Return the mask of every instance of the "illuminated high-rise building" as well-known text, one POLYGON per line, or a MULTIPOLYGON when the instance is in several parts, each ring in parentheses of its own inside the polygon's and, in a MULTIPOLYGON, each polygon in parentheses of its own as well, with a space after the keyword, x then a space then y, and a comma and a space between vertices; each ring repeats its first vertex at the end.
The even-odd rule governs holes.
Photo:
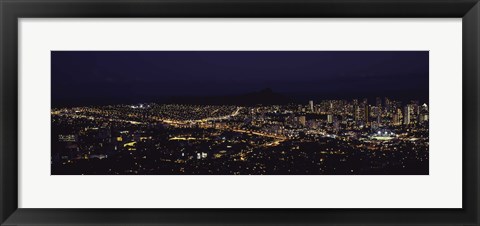
POLYGON ((410 124, 411 120, 411 107, 412 106, 408 105, 406 107, 405 105, 404 112, 404 124, 406 125, 410 124))
POLYGON ((390 114, 391 108, 391 103, 390 98, 389 100, 386 96, 385 98, 385 112, 387 112, 387 114, 390 114))
POLYGON ((368 105, 368 99, 366 98, 364 98, 362 102, 363 102, 364 105, 368 105))
POLYGON ((399 125, 400 123, 400 119, 399 114, 395 113, 394 112, 392 119, 393 117, 393 125, 399 125))
POLYGON ((314 104, 313 100, 310 100, 309 102, 310 110, 313 114, 314 111, 314 104))
POLYGON ((380 97, 377 97, 376 100, 376 107, 379 109, 381 109, 382 105, 382 101, 380 97))
POLYGON ((354 106, 357 106, 358 104, 358 99, 353 99, 352 103, 353 103, 354 106))
POLYGON ((369 111, 369 106, 367 105, 365 105, 364 110, 364 119, 366 124, 370 123, 369 122, 369 116, 370 118, 369 111))
POLYGON ((353 99, 352 104, 352 110, 353 116, 355 121, 359 121, 359 106, 358 101, 357 99, 353 99))
POLYGON ((420 108, 419 115, 419 122, 421 123, 425 122, 429 120, 428 115, 428 106, 425 102, 420 108))
POLYGON ((355 120, 358 121, 356 122, 361 121, 361 110, 359 106, 357 106, 359 105, 355 106, 355 110, 354 115, 355 113, 355 120))
POLYGON ((327 114, 327 121, 328 123, 332 123, 333 121, 333 115, 329 114, 328 116, 327 114))
POLYGON ((401 109, 399 108, 396 109, 396 110, 398 117, 398 124, 396 125, 400 125, 402 124, 403 114, 401 109))

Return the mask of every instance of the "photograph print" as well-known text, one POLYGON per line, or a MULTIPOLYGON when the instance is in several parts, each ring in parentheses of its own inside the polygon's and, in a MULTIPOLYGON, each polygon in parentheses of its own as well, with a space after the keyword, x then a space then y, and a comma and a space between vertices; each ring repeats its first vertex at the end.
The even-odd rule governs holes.
POLYGON ((51 175, 429 175, 429 51, 51 51, 51 175))

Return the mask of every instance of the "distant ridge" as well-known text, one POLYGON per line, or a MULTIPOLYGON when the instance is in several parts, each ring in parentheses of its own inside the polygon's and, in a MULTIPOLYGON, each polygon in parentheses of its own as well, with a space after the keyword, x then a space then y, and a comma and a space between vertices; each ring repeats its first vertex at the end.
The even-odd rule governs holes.
POLYGON ((265 105, 286 104, 292 103, 293 99, 287 97, 281 94, 273 92, 273 89, 267 88, 257 92, 253 92, 244 94, 236 95, 214 96, 206 96, 202 97, 194 96, 181 96, 171 97, 168 103, 177 104, 187 104, 210 105, 240 105, 244 106, 261 104, 265 105))

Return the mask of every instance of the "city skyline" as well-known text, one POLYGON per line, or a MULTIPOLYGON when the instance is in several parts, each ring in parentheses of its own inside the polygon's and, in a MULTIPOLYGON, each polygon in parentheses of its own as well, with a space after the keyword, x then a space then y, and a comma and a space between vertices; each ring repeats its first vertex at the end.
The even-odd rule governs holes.
POLYGON ((429 175, 428 52, 422 51, 230 51, 101 52, 56 51, 52 53, 51 175, 429 175), (152 99, 146 98, 153 93, 152 99))
POLYGON ((212 174, 227 175, 251 175, 264 174, 271 175, 304 174, 323 175, 357 175, 398 174, 407 175, 428 174, 428 105, 413 100, 406 104, 387 98, 379 98, 370 105, 366 99, 342 100, 326 100, 319 102, 310 101, 306 104, 269 105, 245 107, 228 105, 198 105, 145 103, 132 105, 115 105, 52 109, 52 144, 61 150, 52 152, 52 174, 139 174, 208 175, 212 174), (165 163, 176 162, 165 169, 165 163), (277 169, 278 164, 285 165, 277 169), (279 159, 271 159, 272 155, 279 159))

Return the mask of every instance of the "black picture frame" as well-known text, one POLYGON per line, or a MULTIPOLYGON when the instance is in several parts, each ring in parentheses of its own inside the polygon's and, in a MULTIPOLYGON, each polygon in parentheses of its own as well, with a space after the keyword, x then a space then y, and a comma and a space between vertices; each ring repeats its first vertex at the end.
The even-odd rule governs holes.
POLYGON ((7 225, 336 225, 340 224, 363 225, 480 225, 479 164, 479 107, 480 5, 477 0, 283 0, 221 0, 115 0, 0 0, 1 31, 0 112, 0 225, 7 225), (18 18, 64 18, 81 17, 98 18, 145 17, 211 17, 215 18, 236 17, 316 17, 421 18, 463 18, 463 47, 463 122, 463 209, 457 209, 28 209, 18 208, 18 102, 18 18))

